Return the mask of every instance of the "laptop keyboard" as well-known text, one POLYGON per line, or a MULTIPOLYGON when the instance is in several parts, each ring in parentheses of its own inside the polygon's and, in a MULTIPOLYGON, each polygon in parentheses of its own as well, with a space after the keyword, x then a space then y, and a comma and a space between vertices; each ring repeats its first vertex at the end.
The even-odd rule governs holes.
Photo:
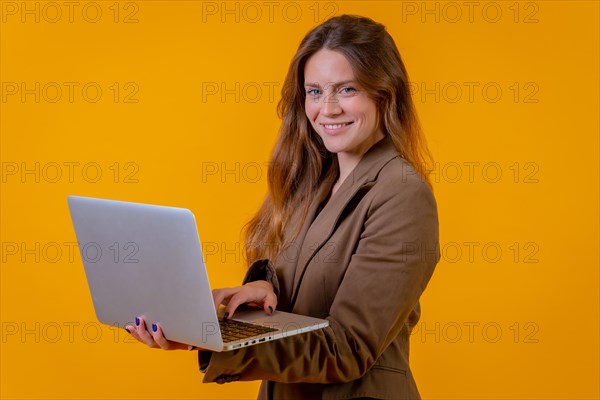
POLYGON ((220 320, 219 323, 222 336, 224 342, 230 342, 252 337, 271 332, 275 332, 278 330, 260 325, 252 324, 234 320, 220 320))

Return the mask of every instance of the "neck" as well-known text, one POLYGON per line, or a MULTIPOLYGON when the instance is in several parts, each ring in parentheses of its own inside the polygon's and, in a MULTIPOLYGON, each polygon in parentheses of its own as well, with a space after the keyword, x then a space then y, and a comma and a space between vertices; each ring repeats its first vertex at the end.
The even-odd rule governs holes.
POLYGON ((362 158, 365 153, 375 144, 384 138, 384 136, 381 132, 380 134, 374 137, 372 141, 364 144, 358 151, 350 153, 345 152, 337 154, 337 159, 339 170, 339 177, 336 186, 339 186, 353 170, 358 164, 362 158))
POLYGON ((357 156, 345 154, 338 154, 338 158, 337 158, 339 170, 339 175, 338 180, 336 185, 341 184, 357 165, 362 157, 362 154, 357 156))

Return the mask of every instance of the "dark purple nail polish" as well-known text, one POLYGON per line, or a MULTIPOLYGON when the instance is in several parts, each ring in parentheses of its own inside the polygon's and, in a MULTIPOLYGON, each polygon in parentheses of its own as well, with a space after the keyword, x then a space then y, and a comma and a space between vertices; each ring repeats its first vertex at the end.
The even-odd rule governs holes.
POLYGON ((135 320, 136 325, 138 326, 140 325, 140 321, 139 317, 136 317, 135 320))
POLYGON ((224 319, 228 319, 229 317, 229 312, 225 312, 224 317, 224 319))
POLYGON ((275 312, 274 311, 272 306, 270 306, 268 307, 271 313, 275 312))
POLYGON ((124 328, 130 335, 131 333, 128 328, 124 328))
POLYGON ((152 328, 153 332, 157 332, 157 325, 153 323, 152 326, 152 328))

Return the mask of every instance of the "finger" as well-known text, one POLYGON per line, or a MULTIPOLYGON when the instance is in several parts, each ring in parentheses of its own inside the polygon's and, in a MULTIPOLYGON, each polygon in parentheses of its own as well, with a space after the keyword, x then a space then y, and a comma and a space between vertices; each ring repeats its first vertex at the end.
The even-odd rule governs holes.
POLYGON ((152 330, 151 334, 153 339, 155 343, 157 343, 159 347, 165 350, 169 349, 169 344, 167 340, 164 336, 161 329, 159 324, 155 323, 153 324, 152 325, 152 330))
POLYGON ((172 350, 176 348, 175 342, 170 341, 165 338, 159 323, 155 323, 157 324, 152 324, 152 335, 153 339, 158 345, 161 349, 166 350, 172 350))
POLYGON ((236 293, 240 290, 240 287, 236 287, 234 288, 230 288, 216 289, 212 291, 215 306, 215 310, 218 310, 221 304, 229 304, 230 298, 236 293))
POLYGON ((129 332, 130 335, 137 340, 143 343, 137 332, 137 331, 136 327, 132 325, 129 325, 125 327, 129 332))
POLYGON ((239 291, 229 299, 229 303, 227 305, 225 309, 225 318, 228 319, 232 317, 239 305, 247 303, 249 299, 245 291, 239 291))
MULTIPOLYGON (((155 348, 159 347, 157 343, 155 342, 153 338, 147 330, 145 322, 143 318, 139 317, 138 318, 140 323, 136 327, 136 331, 139 337, 138 341, 139 340, 151 347, 155 348)), ((136 319, 136 323, 137 325, 137 321, 136 319)))
POLYGON ((138 331, 139 326, 137 324, 135 325, 131 324, 133 325, 128 325, 127 328, 129 331, 131 336, 132 336, 137 340, 145 344, 141 338, 140 337, 138 331))
POLYGON ((264 311, 269 315, 272 315, 276 308, 277 304, 277 298, 274 293, 270 293, 268 294, 267 294, 264 301, 263 306, 264 311))

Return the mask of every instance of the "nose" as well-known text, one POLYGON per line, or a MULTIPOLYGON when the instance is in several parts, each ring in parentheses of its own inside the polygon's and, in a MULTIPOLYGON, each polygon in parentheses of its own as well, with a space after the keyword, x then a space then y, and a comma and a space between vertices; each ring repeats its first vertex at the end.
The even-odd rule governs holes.
POLYGON ((339 101, 333 93, 329 95, 324 97, 321 106, 321 113, 326 116, 334 116, 340 114, 342 111, 339 101))

